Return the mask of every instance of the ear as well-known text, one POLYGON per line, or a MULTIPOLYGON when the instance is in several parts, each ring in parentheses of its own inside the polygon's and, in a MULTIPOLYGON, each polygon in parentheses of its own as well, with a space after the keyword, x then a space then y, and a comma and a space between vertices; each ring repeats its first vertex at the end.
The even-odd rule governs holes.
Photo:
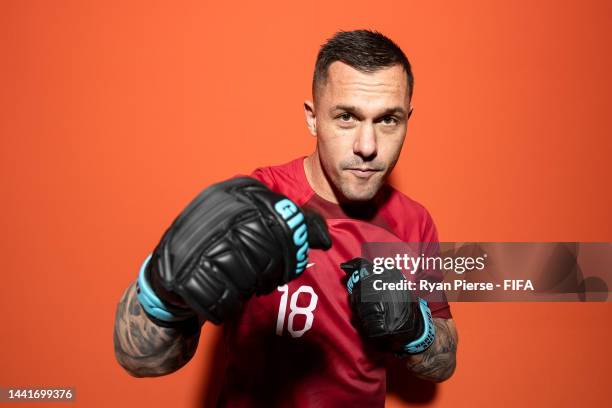
POLYGON ((304 111, 308 129, 313 136, 317 136, 316 120, 316 116, 313 102, 307 99, 304 103, 304 111))

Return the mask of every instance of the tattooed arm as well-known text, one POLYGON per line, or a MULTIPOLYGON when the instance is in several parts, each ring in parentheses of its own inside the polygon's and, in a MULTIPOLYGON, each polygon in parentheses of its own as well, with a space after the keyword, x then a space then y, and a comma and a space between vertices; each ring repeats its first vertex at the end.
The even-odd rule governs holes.
POLYGON ((450 378, 455 369, 456 363, 456 349, 458 341, 458 337, 455 324, 452 319, 434 318, 434 323, 436 326, 436 336, 434 342, 428 349, 421 353, 410 356, 407 361, 407 367, 418 377, 429 381, 440 382, 450 378))
POLYGON ((155 324, 147 317, 137 299, 135 282, 128 287, 117 307, 114 331, 114 346, 116 359, 127 372, 136 377, 149 377, 165 375, 174 372, 186 364, 194 356, 198 343, 201 327, 195 320, 191 324, 181 328, 167 328, 155 324))

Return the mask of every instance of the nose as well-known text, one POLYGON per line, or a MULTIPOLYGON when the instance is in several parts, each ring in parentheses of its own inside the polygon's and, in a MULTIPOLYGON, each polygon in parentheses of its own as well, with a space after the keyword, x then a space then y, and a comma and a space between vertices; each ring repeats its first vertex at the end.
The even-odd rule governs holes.
POLYGON ((373 124, 365 122, 359 129, 357 133, 353 148, 354 154, 358 155, 367 160, 375 157, 377 152, 377 147, 376 136, 373 124))

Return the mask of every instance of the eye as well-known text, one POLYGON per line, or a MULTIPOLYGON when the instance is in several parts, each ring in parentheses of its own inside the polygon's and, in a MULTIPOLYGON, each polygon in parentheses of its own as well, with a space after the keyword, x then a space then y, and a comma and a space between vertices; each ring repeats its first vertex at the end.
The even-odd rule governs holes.
POLYGON ((395 125, 399 123, 398 119, 393 116, 386 116, 381 119, 381 122, 386 125, 395 125))
POLYGON ((348 122, 352 119, 352 115, 346 111, 338 116, 339 119, 344 122, 348 122))

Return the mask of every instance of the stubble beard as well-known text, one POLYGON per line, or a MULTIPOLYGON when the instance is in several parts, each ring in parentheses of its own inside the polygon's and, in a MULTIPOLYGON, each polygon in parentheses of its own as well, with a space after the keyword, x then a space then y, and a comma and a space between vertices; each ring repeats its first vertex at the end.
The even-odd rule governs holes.
POLYGON ((341 169, 340 169, 338 178, 332 182, 332 186, 336 192, 340 202, 349 204, 352 203, 364 203, 373 199, 376 195, 384 183, 386 176, 385 174, 382 178, 380 174, 373 174, 368 182, 361 183, 357 180, 349 180, 355 176, 341 169))

